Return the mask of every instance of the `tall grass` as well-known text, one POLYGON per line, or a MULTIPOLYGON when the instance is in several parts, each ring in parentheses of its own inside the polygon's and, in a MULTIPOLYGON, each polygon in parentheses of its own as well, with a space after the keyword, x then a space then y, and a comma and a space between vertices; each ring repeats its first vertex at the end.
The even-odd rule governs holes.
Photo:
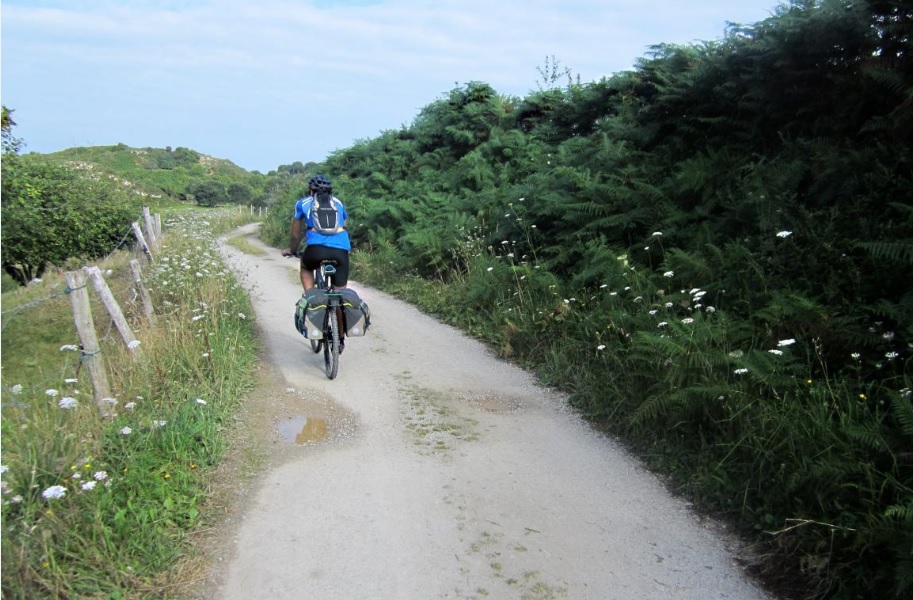
MULTIPOLYGON (((377 244, 354 255, 354 276, 396 294, 485 341, 502 354, 534 369, 545 383, 565 389, 582 414, 619 437, 701 509, 732 520, 757 547, 759 558, 753 567, 789 598, 909 597, 913 590, 913 381, 911 349, 890 347, 891 336, 872 325, 872 340, 852 355, 857 367, 835 372, 827 363, 821 341, 801 329, 815 303, 794 296, 769 298, 748 320, 726 306, 728 296, 717 282, 725 278, 677 253, 664 254, 651 270, 594 243, 586 251, 600 259, 599 285, 575 288, 573 272, 557 277, 535 259, 535 248, 525 256, 516 256, 511 245, 485 246, 486 236, 468 234, 453 263, 461 267, 433 281, 414 276, 393 244, 377 244), (877 379, 859 377, 864 365, 880 374, 877 379)), ((763 273, 760 265, 746 264, 743 252, 727 268, 763 273)), ((652 245, 661 246, 658 231, 652 245)))
POLYGON ((144 320, 130 295, 129 254, 117 254, 100 266, 141 342, 139 355, 133 359, 105 323, 103 307, 93 298, 93 313, 101 339, 101 353, 114 395, 114 418, 102 419, 92 400, 92 389, 81 367, 80 354, 67 348, 78 344, 61 276, 52 273, 39 285, 3 295, 2 522, 2 588, 5 599, 173 596, 194 576, 178 566, 195 552, 188 535, 206 525, 210 516, 204 512, 212 472, 227 450, 231 415, 251 382, 257 349, 248 297, 213 249, 214 235, 250 219, 244 215, 196 212, 165 221, 166 234, 154 265, 145 266, 146 284, 153 296, 158 318, 153 326, 144 320))

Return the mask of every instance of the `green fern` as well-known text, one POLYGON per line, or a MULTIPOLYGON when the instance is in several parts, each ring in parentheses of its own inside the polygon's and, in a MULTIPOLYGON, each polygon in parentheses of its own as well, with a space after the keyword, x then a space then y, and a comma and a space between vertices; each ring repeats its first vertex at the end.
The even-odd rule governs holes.
POLYGON ((894 397, 891 403, 892 412, 900 425, 900 431, 905 437, 913 438, 913 404, 909 392, 905 393, 901 393, 894 397))
POLYGON ((899 263, 909 266, 913 266, 913 241, 905 241, 893 242, 879 241, 877 242, 858 242, 856 246, 866 251, 871 256, 876 259, 881 259, 899 263))

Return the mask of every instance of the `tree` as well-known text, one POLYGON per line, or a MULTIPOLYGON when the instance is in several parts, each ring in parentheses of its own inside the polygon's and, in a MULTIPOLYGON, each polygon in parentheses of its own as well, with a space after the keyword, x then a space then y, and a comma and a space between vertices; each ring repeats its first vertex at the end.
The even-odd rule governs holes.
POLYGON ((188 186, 188 193, 193 196, 198 205, 205 206, 215 206, 221 203, 225 203, 228 198, 225 186, 221 182, 214 180, 192 181, 188 186))
POLYGON ((234 204, 246 204, 252 202, 252 192, 249 186, 243 183, 237 182, 232 182, 227 189, 227 194, 228 202, 234 204))
POLYGON ((23 157, 14 161, 2 160, 2 243, 0 254, 4 270, 22 284, 42 275, 49 264, 59 264, 72 257, 91 259, 103 256, 113 250, 129 230, 140 209, 134 197, 118 189, 107 179, 91 180, 70 169, 23 157))
POLYGON ((4 156, 18 154, 23 144, 22 140, 15 138, 12 134, 12 129, 16 124, 11 117, 12 110, 8 109, 6 106, 2 106, 2 152, 4 156))

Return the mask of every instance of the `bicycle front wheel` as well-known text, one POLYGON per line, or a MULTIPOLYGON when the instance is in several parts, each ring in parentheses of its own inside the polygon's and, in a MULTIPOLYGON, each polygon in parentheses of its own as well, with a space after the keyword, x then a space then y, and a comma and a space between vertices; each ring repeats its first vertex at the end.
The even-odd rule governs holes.
POLYGON ((322 347, 322 340, 318 340, 312 339, 310 341, 311 348, 314 353, 319 353, 322 347))
POLYGON ((329 379, 334 379, 338 373, 340 339, 339 334, 339 326, 336 312, 337 308, 334 301, 328 308, 327 313, 327 325, 325 328, 325 338, 323 341, 323 345, 326 373, 329 379))

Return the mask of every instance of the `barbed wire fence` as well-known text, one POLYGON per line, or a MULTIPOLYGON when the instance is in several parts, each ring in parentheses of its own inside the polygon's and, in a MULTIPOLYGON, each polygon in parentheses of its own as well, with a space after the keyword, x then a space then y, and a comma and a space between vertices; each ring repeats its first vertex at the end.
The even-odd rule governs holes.
MULTIPOLYGON (((65 296, 69 296, 80 343, 76 349, 80 352, 77 373, 85 366, 92 383, 95 402, 102 417, 110 417, 113 404, 104 365, 99 356, 102 350, 91 311, 87 278, 91 281, 97 295, 106 309, 110 318, 102 342, 108 339, 113 328, 117 329, 131 357, 135 358, 139 353, 139 344, 98 266, 86 265, 81 270, 64 272, 66 284, 63 290, 27 302, 2 312, 1 331, 20 314, 49 302, 65 296)), ((147 207, 143 207, 144 232, 135 220, 128 231, 100 261, 105 262, 124 246, 131 234, 137 239, 137 246, 151 263, 158 248, 158 240, 161 236, 161 217, 157 214, 153 215, 147 207)), ((138 260, 130 260, 130 270, 133 280, 133 298, 141 298, 146 319, 154 322, 155 315, 151 300, 142 278, 142 269, 138 260)))

